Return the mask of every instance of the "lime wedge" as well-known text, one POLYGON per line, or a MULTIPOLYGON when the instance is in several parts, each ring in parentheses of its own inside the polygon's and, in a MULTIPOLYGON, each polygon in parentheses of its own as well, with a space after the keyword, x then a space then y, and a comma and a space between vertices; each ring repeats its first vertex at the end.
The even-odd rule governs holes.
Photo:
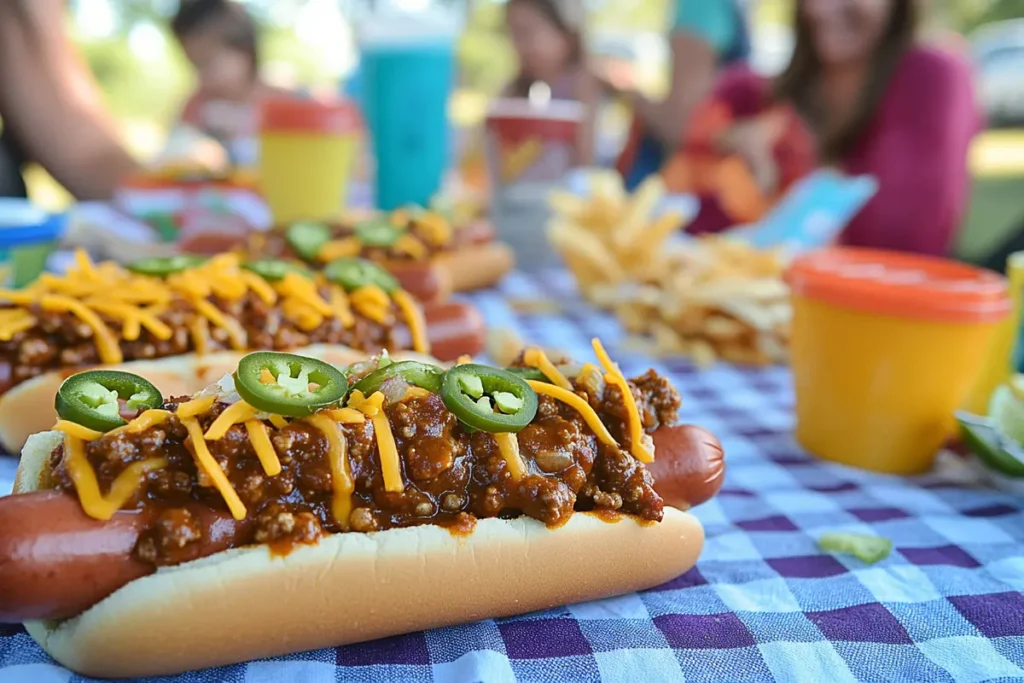
POLYGON ((960 412, 956 416, 961 428, 962 439, 969 449, 987 466, 1003 474, 1013 477, 1024 477, 1024 449, 1010 439, 1001 437, 990 420, 960 412))
POLYGON ((1008 383, 1011 392, 1018 402, 1024 402, 1024 374, 1017 373, 1011 377, 1008 383))
POLYGON ((992 425, 1001 436, 1008 438, 1019 444, 1024 444, 1024 401, 1017 398, 1011 384, 1007 384, 997 388, 990 399, 989 408, 989 416, 992 425))

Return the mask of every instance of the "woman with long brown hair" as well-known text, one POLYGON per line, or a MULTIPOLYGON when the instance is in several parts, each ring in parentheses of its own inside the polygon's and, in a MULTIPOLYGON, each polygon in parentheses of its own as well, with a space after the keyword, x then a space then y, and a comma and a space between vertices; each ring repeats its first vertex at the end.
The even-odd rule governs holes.
MULTIPOLYGON (((878 180, 879 192, 843 233, 840 240, 847 244, 938 254, 948 252, 966 202, 968 189, 967 154, 971 139, 980 127, 980 116, 975 105, 970 68, 957 54, 917 43, 916 33, 920 10, 916 0, 796 0, 796 38, 794 54, 786 70, 774 82, 758 77, 746 68, 733 70, 723 76, 712 100, 726 106, 734 124, 717 141, 721 149, 741 155, 766 194, 776 189, 786 161, 780 150, 785 147, 778 116, 764 116, 766 112, 788 111, 804 124, 815 144, 817 165, 834 167, 850 175, 870 174, 878 180)), ((729 227, 714 206, 705 206, 692 231, 705 232, 729 227)))
POLYGON ((507 0, 506 21, 511 40, 519 61, 519 72, 503 93, 507 97, 527 97, 534 83, 544 83, 549 87, 553 98, 578 101, 584 106, 584 118, 578 134, 576 164, 589 165, 593 159, 594 137, 594 122, 600 91, 597 81, 586 68, 586 50, 584 36, 585 13, 581 0, 507 0))

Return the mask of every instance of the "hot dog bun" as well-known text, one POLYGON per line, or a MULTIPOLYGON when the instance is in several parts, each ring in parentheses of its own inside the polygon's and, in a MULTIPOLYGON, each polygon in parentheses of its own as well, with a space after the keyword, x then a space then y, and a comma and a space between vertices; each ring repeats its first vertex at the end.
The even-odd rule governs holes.
MULTIPOLYGON (((63 380, 78 369, 66 372, 49 372, 19 384, 0 396, 0 444, 8 453, 17 453, 25 444, 29 436, 52 427, 55 419, 54 398, 63 380)), ((128 361, 113 367, 139 375, 150 381, 166 396, 178 396, 191 395, 216 382, 224 375, 234 372, 240 359, 246 353, 230 351, 201 356, 191 354, 151 360, 128 361)), ((367 354, 340 345, 314 345, 293 352, 302 355, 317 358, 338 366, 345 366, 365 359, 367 354)), ((424 360, 425 356, 411 352, 397 352, 391 355, 397 359, 424 360)), ((427 362, 438 363, 431 357, 427 362)))
POLYGON ((451 285, 455 292, 470 291, 491 286, 497 282, 515 267, 515 254, 508 245, 497 241, 481 244, 469 244, 451 252, 444 253, 435 258, 435 263, 443 267, 450 273, 451 285))
MULTIPOLYGON (((266 546, 228 551, 135 580, 75 618, 60 623, 36 621, 24 624, 30 635, 60 663, 81 674, 100 677, 154 676, 372 639, 485 618, 496 618, 644 589, 674 578, 693 566, 703 546, 704 531, 695 517, 668 507, 661 523, 639 522, 630 517, 577 513, 561 528, 551 529, 530 518, 480 520, 469 535, 456 536, 439 526, 419 526, 367 534, 350 533, 328 536, 315 546, 303 546, 284 557, 274 557, 266 546)), ((39 487, 46 461, 61 435, 51 432, 32 436, 25 447, 16 491, 27 492, 39 487)))

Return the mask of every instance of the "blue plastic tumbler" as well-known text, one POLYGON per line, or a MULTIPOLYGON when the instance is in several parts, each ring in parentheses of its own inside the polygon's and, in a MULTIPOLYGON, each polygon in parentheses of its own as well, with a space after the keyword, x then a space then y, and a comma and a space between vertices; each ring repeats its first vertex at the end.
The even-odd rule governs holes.
POLYGON ((408 204, 427 205, 440 188, 451 157, 448 104, 453 85, 455 66, 453 37, 424 35, 390 40, 387 36, 364 37, 361 43, 360 88, 365 117, 369 126, 376 163, 376 204, 380 210, 391 210, 408 204))

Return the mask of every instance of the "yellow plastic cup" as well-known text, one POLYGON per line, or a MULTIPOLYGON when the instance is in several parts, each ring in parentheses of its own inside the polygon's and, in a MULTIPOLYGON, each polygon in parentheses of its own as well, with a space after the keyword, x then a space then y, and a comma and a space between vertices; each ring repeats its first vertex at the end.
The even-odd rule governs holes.
POLYGON ((1011 310, 1006 280, 997 274, 943 259, 867 249, 833 248, 798 258, 787 272, 793 303, 791 355, 796 397, 797 439, 810 452, 826 460, 885 473, 912 474, 930 469, 936 453, 956 428, 953 415, 967 397, 985 361, 998 326, 1011 310))
POLYGON ((341 218, 345 210, 350 180, 354 169, 361 125, 357 108, 349 102, 293 98, 270 98, 261 105, 261 134, 260 169, 261 187, 276 225, 282 225, 301 220, 334 221, 341 218))

